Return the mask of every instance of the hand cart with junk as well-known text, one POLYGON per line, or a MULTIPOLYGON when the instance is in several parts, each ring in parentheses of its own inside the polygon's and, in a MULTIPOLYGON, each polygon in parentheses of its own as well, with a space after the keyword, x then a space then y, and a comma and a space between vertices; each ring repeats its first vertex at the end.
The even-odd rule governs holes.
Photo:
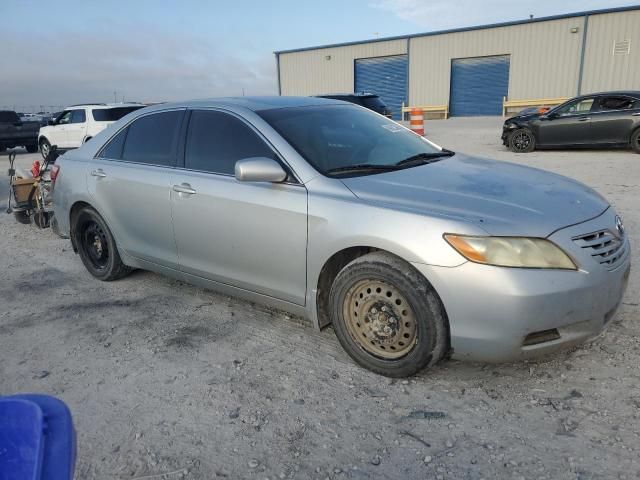
POLYGON ((18 222, 24 224, 34 224, 40 228, 56 228, 51 196, 52 179, 58 171, 56 167, 51 168, 59 155, 56 148, 52 148, 42 164, 38 160, 34 161, 30 170, 26 172, 15 166, 16 152, 9 153, 9 168, 10 186, 7 213, 13 213, 18 222))

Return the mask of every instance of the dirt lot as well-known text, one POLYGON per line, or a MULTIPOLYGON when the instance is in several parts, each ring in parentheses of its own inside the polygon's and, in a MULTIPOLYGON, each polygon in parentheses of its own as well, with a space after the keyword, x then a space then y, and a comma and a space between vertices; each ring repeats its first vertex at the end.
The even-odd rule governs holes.
MULTIPOLYGON (((318 333, 300 319, 142 271, 115 283, 100 283, 89 276, 67 241, 34 227, 16 224, 11 215, 0 214, 0 393, 41 392, 57 395, 67 402, 75 417, 79 443, 78 479, 346 478, 557 479, 640 478, 640 305, 640 274, 634 269, 621 311, 604 336, 573 351, 535 362, 501 365, 468 364, 450 361, 407 381, 392 381, 356 367, 341 349, 331 329, 318 333)), ((596 188, 612 202, 624 218, 638 259, 640 240, 640 156, 626 151, 554 151, 515 156, 499 145, 500 119, 428 121, 427 132, 432 139, 453 150, 541 167, 576 178, 596 188)), ((6 209, 7 181, 0 180, 0 209, 6 209)), ((24 154, 19 159, 24 166, 37 156, 24 154)), ((1 172, 8 166, 6 154, 0 156, 1 172)))

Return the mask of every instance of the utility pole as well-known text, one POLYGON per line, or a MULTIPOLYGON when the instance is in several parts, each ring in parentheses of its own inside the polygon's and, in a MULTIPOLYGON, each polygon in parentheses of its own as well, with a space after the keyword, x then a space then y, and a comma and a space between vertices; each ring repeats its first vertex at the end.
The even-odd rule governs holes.
POLYGON ((114 96, 114 103, 117 103, 117 92, 115 91, 113 92, 114 96))

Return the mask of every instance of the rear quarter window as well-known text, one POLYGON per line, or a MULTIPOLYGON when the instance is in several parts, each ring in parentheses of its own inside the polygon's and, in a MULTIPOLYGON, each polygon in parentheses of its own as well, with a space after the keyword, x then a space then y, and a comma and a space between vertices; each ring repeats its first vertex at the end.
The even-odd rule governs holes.
POLYGON ((144 107, 142 106, 134 106, 130 107, 118 107, 114 108, 92 109, 92 116, 95 121, 108 121, 113 122, 118 120, 130 113, 144 107))

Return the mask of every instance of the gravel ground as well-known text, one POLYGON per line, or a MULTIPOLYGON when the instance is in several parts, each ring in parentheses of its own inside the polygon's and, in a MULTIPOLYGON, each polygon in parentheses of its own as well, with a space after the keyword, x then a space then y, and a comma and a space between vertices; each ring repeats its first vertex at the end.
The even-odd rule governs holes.
MULTIPOLYGON (((604 336, 576 349, 534 362, 500 365, 473 364, 449 361, 411 379, 396 382, 356 367, 341 349, 331 329, 318 333, 300 319, 139 270, 121 281, 102 284, 89 276, 67 242, 47 231, 15 223, 12 216, 1 214, 0 218, 0 394, 42 392, 59 396, 72 408, 78 435, 77 479, 231 479, 454 478, 599 479, 640 477, 640 411, 639 274, 633 269, 623 308, 604 336)), ((430 138, 453 150, 536 166, 571 176, 596 188, 612 202, 624 218, 637 259, 640 240, 640 156, 626 151, 551 151, 515 156, 499 145, 499 118, 428 121, 426 129, 430 138)), ((0 209, 6 209, 7 183, 4 177, 0 182, 0 209)), ((37 155, 20 155, 20 165, 28 165, 37 155)), ((6 154, 0 155, 0 170, 8 165, 6 154)))

